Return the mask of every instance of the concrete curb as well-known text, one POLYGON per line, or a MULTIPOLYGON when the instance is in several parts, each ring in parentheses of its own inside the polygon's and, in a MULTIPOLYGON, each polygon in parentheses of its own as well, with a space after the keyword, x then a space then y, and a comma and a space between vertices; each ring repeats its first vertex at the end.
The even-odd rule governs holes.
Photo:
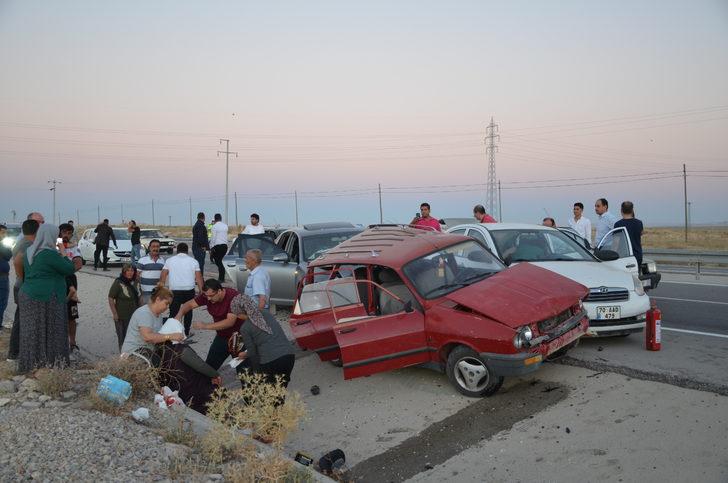
MULTIPOLYGON (((191 429, 196 435, 201 436, 210 430, 215 423, 207 417, 189 408, 184 408, 185 420, 189 422, 191 429)), ((312 477, 313 481, 324 483, 332 483, 336 481, 314 470, 312 466, 308 467, 301 464, 284 454, 278 453, 293 464, 297 471, 309 473, 312 477)), ((251 438, 252 441, 261 453, 268 455, 277 453, 277 450, 270 446, 261 442, 251 438)), ((242 431, 238 431, 243 435, 249 438, 251 436, 242 431)))

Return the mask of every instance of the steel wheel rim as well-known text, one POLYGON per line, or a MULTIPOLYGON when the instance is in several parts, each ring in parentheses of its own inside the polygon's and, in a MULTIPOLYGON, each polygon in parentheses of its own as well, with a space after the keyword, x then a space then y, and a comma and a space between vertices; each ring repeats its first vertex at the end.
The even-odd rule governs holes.
POLYGON ((460 358, 454 365, 454 375, 457 382, 463 389, 474 392, 479 392, 485 389, 489 383, 490 377, 489 371, 483 362, 472 356, 460 358))

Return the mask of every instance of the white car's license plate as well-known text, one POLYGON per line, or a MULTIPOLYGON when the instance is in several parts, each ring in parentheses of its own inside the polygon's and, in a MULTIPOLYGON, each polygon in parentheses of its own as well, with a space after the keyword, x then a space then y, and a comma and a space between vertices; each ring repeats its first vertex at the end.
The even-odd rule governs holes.
POLYGON ((120 261, 123 262, 128 262, 132 259, 129 257, 120 257, 120 261))
POLYGON ((620 306, 597 306, 596 309, 596 316, 597 320, 621 319, 621 310, 620 306))

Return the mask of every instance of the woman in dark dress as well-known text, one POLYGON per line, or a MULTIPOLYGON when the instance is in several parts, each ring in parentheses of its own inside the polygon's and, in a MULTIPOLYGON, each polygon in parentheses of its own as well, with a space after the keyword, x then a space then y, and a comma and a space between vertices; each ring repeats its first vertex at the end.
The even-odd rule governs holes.
POLYGON ((123 264, 120 275, 111 285, 108 295, 108 299, 114 322, 120 351, 125 338, 130 319, 134 312, 139 306, 139 295, 137 290, 133 283, 135 276, 135 270, 131 264, 123 264))
POLYGON ((50 224, 42 224, 38 231, 35 240, 24 255, 24 282, 20 290, 18 300, 20 309, 18 371, 22 373, 42 367, 69 365, 69 350, 66 293, 66 277, 74 273, 74 264, 65 255, 65 249, 62 243, 56 244, 59 228, 50 224))

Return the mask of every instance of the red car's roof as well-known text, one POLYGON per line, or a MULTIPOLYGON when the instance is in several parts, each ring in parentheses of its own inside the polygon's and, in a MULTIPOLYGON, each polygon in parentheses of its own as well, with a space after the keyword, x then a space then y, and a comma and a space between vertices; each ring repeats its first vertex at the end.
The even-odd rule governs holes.
POLYGON ((459 242, 473 240, 465 236, 424 230, 405 226, 375 226, 364 231, 334 247, 321 257, 309 265, 313 267, 338 263, 349 263, 376 264, 398 269, 410 261, 435 251, 452 245, 459 242))

